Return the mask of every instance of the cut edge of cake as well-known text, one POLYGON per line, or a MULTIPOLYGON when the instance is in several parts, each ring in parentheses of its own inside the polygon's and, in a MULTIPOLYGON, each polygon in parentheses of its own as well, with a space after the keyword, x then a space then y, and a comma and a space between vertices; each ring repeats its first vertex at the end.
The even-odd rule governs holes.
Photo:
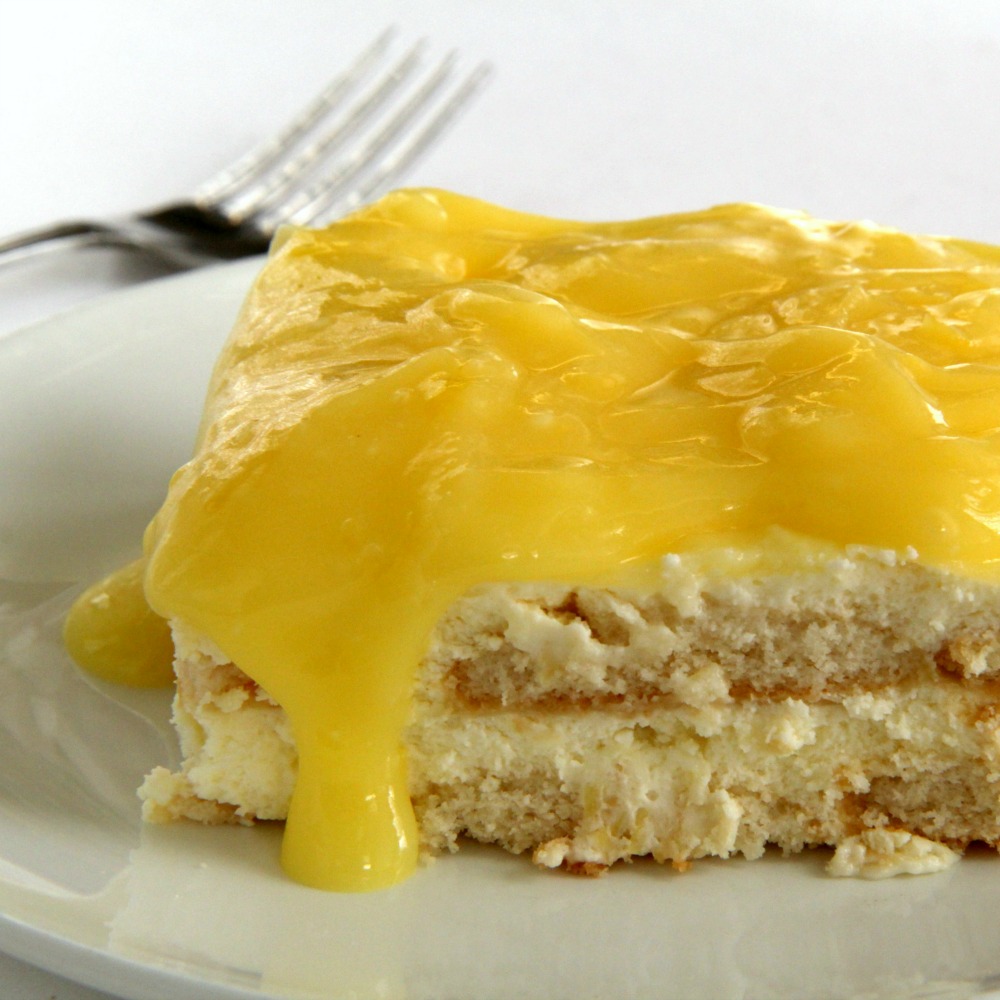
MULTIPOLYGON (((457 849, 463 836, 531 855, 539 865, 597 875, 619 861, 647 855, 681 869, 703 856, 758 858, 770 843, 788 853, 823 844, 836 849, 827 869, 833 874, 871 877, 942 870, 972 842, 1000 845, 1000 587, 923 565, 910 553, 816 544, 799 563, 765 554, 783 548, 772 537, 752 552, 730 549, 664 557, 658 587, 642 590, 526 583, 478 586, 453 604, 436 629, 415 677, 411 720, 405 736, 412 796, 424 847, 430 853, 457 849)), ((284 819, 297 774, 294 737, 282 708, 208 640, 173 621, 177 685, 174 712, 184 762, 178 772, 156 768, 141 789, 147 821, 251 822, 284 819)))

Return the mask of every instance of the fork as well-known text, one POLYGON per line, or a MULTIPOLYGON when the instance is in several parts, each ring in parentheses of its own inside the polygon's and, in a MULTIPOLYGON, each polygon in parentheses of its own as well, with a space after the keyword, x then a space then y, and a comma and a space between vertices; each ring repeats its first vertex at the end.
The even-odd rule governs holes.
POLYGON ((95 246, 114 247, 148 252, 173 269, 183 270, 265 252, 277 227, 282 224, 322 225, 370 200, 394 184, 455 120, 489 76, 492 67, 483 62, 456 81, 457 54, 453 51, 428 67, 424 66, 427 43, 420 40, 396 60, 389 53, 396 32, 391 28, 374 41, 343 74, 337 77, 281 131, 201 185, 190 200, 106 221, 81 220, 54 224, 0 240, 0 267, 51 252, 95 246))

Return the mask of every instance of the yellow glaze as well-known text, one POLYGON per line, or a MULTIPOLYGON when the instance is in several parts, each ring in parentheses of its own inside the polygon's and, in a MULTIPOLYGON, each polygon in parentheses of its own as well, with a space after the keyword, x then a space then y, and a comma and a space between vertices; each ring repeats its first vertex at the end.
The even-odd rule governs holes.
POLYGON ((753 538, 779 528, 835 545, 853 543, 917 552, 924 562, 991 579, 1000 578, 1000 250, 959 241, 915 238, 864 223, 836 224, 747 204, 616 224, 579 224, 520 214, 442 191, 400 191, 324 231, 286 230, 253 289, 216 369, 195 456, 174 478, 166 502, 147 533, 146 596, 159 615, 181 618, 211 639, 285 707, 294 727, 301 765, 285 837, 284 864, 295 879, 331 889, 365 889, 395 883, 413 869, 417 839, 400 745, 414 671, 435 622, 452 600, 477 582, 535 579, 654 586, 661 556, 716 540, 753 538))
POLYGON ((169 627, 166 621, 150 609, 143 592, 145 560, 137 560, 89 587, 75 602, 64 624, 63 638, 67 649, 77 663, 94 675, 108 681, 146 687, 165 686, 173 680, 172 659, 173 645, 169 627))

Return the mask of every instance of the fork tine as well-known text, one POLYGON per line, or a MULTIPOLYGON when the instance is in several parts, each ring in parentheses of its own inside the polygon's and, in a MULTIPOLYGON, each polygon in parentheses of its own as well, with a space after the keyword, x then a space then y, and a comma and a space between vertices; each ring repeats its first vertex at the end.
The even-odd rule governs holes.
POLYGON ((300 217, 306 212, 309 219, 316 217, 312 207, 321 199, 331 197, 379 155, 382 149, 392 142, 434 96, 447 80, 457 59, 455 51, 449 53, 438 63, 433 72, 382 127, 363 144, 355 148, 351 155, 313 184, 299 190, 275 209, 275 214, 279 214, 289 221, 299 222, 306 221, 300 217))
POLYGON ((263 229, 272 230, 284 222, 303 224, 316 223, 341 208, 353 207, 389 186, 394 178, 414 162, 457 117, 462 109, 489 76, 492 67, 485 63, 479 65, 461 81, 451 94, 416 131, 412 131, 420 117, 425 115, 451 75, 457 58, 456 53, 451 53, 438 64, 435 70, 394 115, 364 144, 333 170, 305 189, 301 190, 269 209, 257 223, 263 229), (357 178, 373 170, 369 179, 359 183, 357 178), (347 198, 342 197, 349 184, 353 190, 347 198), (398 146, 408 133, 412 133, 404 146, 398 146), (396 147, 394 155, 382 157, 396 147))
MULTIPOLYGON (((341 211, 349 210, 375 197, 391 187, 397 177, 409 168, 456 120, 465 105, 485 83, 492 72, 492 65, 483 62, 466 78, 423 129, 413 135, 407 143, 386 159, 367 181, 362 182, 348 197, 337 200, 337 209, 341 211)), ((330 219, 331 199, 327 198, 313 216, 313 221, 321 224, 330 219)))
POLYGON ((238 191, 272 169, 274 165, 286 155, 289 148, 297 143, 349 93, 367 74, 376 61, 384 54, 398 31, 391 26, 380 35, 360 55, 350 67, 331 81, 324 90, 283 129, 205 182, 196 191, 193 202, 208 211, 215 211, 220 202, 236 196, 238 191))
MULTIPOLYGON (((375 117, 391 98, 415 73, 427 44, 426 40, 420 40, 385 73, 379 83, 359 100, 346 114, 339 124, 291 155, 286 148, 284 162, 275 161, 264 176, 245 186, 245 190, 223 198, 213 208, 233 224, 241 223, 258 210, 280 198, 283 192, 307 175, 322 162, 323 157, 337 149, 375 117)), ((300 138, 304 141, 309 134, 303 133, 300 138)), ((328 116, 322 115, 319 122, 328 116)))

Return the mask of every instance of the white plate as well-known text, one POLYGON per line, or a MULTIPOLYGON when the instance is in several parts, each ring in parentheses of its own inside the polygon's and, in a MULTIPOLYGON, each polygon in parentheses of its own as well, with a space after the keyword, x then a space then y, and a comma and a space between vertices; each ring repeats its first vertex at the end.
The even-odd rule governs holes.
POLYGON ((685 875, 644 863, 621 867, 602 880, 584 880, 536 870, 526 861, 476 846, 440 860, 397 889, 364 896, 329 895, 290 883, 277 867, 278 829, 141 828, 134 789, 147 768, 174 758, 166 696, 97 686, 73 670, 59 644, 59 621, 75 587, 136 553, 142 526, 158 504, 169 473, 187 456, 210 366, 257 264, 250 262, 141 286, 0 341, 0 947, 55 972, 130 998, 247 997, 576 1000, 583 998, 1000 996, 1000 857, 979 851, 945 874, 871 883, 827 878, 821 852, 794 859, 697 863, 685 875))

